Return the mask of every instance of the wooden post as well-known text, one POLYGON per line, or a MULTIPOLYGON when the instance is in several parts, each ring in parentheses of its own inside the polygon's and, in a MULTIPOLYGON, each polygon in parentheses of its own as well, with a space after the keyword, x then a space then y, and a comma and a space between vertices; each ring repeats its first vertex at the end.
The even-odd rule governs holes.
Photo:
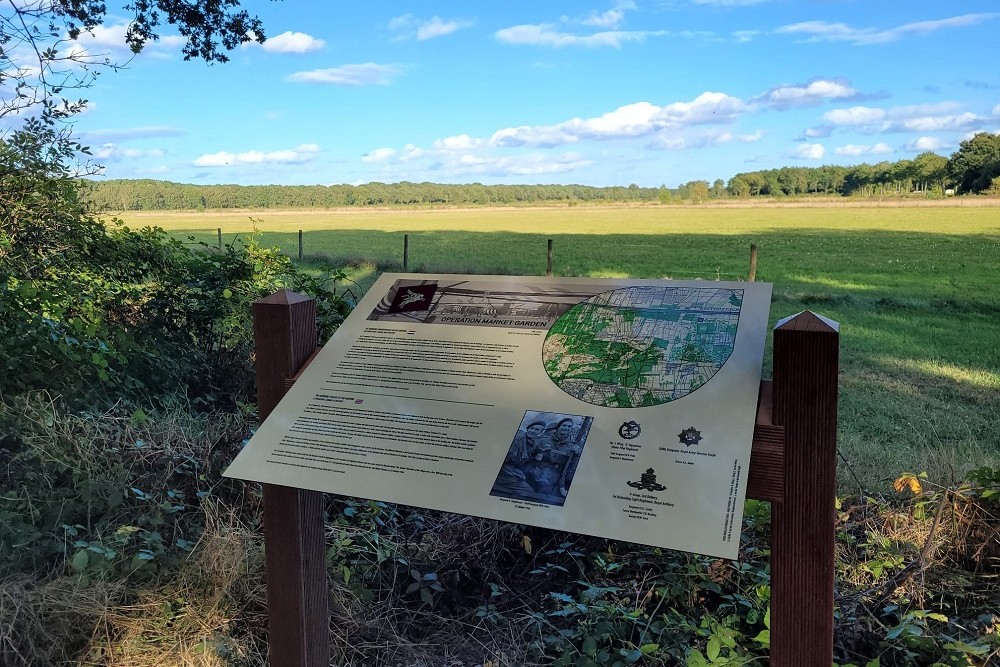
POLYGON ((303 232, 300 228, 298 231, 298 259, 300 262, 303 258, 303 232))
POLYGON ((221 228, 217 228, 217 238, 218 248, 220 251, 223 250, 223 243, 222 230, 221 228))
MULTIPOLYGON (((266 583, 269 620, 269 667, 328 667, 330 661, 329 612, 329 592, 325 561, 324 504, 322 493, 268 484, 263 484, 266 567, 266 583)), ((253 311, 259 418, 263 421, 276 406, 286 390, 286 380, 293 377, 317 347, 316 311, 315 300, 287 290, 283 290, 253 303, 253 311)))
POLYGON ((758 250, 756 243, 752 243, 750 246, 750 265, 748 277, 748 282, 754 282, 757 268, 758 250))
POLYGON ((403 255, 403 270, 406 271, 408 270, 408 259, 409 251, 408 234, 404 234, 403 255))
POLYGON ((780 321, 775 327, 773 345, 773 422, 784 428, 784 501, 772 506, 772 546, 771 645, 770 666, 775 667, 828 666, 833 662, 834 557, 835 541, 835 489, 839 347, 839 324, 810 312, 803 312, 780 321))
POLYGON ((546 276, 552 276, 553 258, 553 239, 548 239, 547 244, 547 261, 546 276))

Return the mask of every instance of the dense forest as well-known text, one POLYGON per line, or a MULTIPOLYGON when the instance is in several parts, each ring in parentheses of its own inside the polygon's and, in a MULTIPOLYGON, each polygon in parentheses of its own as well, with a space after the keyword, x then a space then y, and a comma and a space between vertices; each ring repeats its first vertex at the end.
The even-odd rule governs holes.
POLYGON ((791 167, 738 173, 727 181, 692 180, 677 187, 646 188, 635 185, 603 187, 576 185, 508 185, 413 183, 409 182, 294 186, 264 185, 196 185, 153 180, 114 180, 86 182, 81 195, 92 212, 139 210, 437 205, 508 205, 555 202, 700 202, 714 199, 813 195, 867 197, 898 197, 907 196, 942 197, 948 194, 1000 193, 1000 135, 981 133, 965 141, 950 158, 931 152, 922 153, 912 159, 851 166, 791 167))

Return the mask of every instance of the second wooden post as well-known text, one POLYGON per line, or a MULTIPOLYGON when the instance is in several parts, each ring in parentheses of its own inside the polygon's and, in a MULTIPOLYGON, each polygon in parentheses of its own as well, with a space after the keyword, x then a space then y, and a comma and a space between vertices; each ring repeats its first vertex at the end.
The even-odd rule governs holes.
POLYGON ((773 421, 784 428, 784 501, 772 505, 772 546, 771 636, 770 666, 775 667, 828 667, 833 663, 836 462, 839 355, 839 324, 810 312, 803 312, 778 322, 773 333, 773 421))

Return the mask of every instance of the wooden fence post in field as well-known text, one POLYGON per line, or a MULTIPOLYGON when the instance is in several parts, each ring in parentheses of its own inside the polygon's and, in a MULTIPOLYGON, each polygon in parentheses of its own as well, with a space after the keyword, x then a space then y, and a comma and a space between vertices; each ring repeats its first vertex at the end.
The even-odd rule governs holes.
POLYGON ((553 239, 548 239, 547 244, 547 261, 546 276, 552 276, 553 258, 553 239))
POLYGON ((303 258, 303 230, 299 229, 298 232, 298 259, 300 262, 303 258))
MULTIPOLYGON (((325 560, 324 501, 322 493, 269 484, 263 484, 263 494, 266 564, 266 588, 269 619, 269 667, 328 667, 330 661, 329 610, 329 591, 325 560)), ((288 290, 283 290, 252 303, 259 418, 262 422, 277 405, 290 382, 317 347, 316 309, 314 300, 288 290)))
POLYGON ((404 234, 403 253, 403 270, 406 271, 408 270, 409 249, 408 234, 404 234))
POLYGON ((772 504, 770 665, 774 667, 829 666, 833 663, 834 597, 835 492, 839 355, 839 324, 810 312, 803 312, 777 322, 773 334, 773 423, 784 427, 784 501, 772 504))
POLYGON ((217 238, 218 248, 220 251, 223 250, 223 243, 222 230, 221 228, 217 228, 217 238))
POLYGON ((754 282, 755 280, 757 267, 758 253, 757 245, 754 243, 750 245, 750 265, 748 277, 748 282, 754 282))

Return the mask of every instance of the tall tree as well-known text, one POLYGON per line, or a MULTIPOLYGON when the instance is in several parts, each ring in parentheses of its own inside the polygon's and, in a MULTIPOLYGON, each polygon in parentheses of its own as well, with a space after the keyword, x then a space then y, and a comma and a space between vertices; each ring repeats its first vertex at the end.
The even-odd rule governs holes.
POLYGON ((951 157, 948 163, 949 174, 958 187, 959 192, 979 192, 989 188, 993 179, 1000 175, 1000 135, 982 132, 969 139, 961 142, 959 148, 951 157))

